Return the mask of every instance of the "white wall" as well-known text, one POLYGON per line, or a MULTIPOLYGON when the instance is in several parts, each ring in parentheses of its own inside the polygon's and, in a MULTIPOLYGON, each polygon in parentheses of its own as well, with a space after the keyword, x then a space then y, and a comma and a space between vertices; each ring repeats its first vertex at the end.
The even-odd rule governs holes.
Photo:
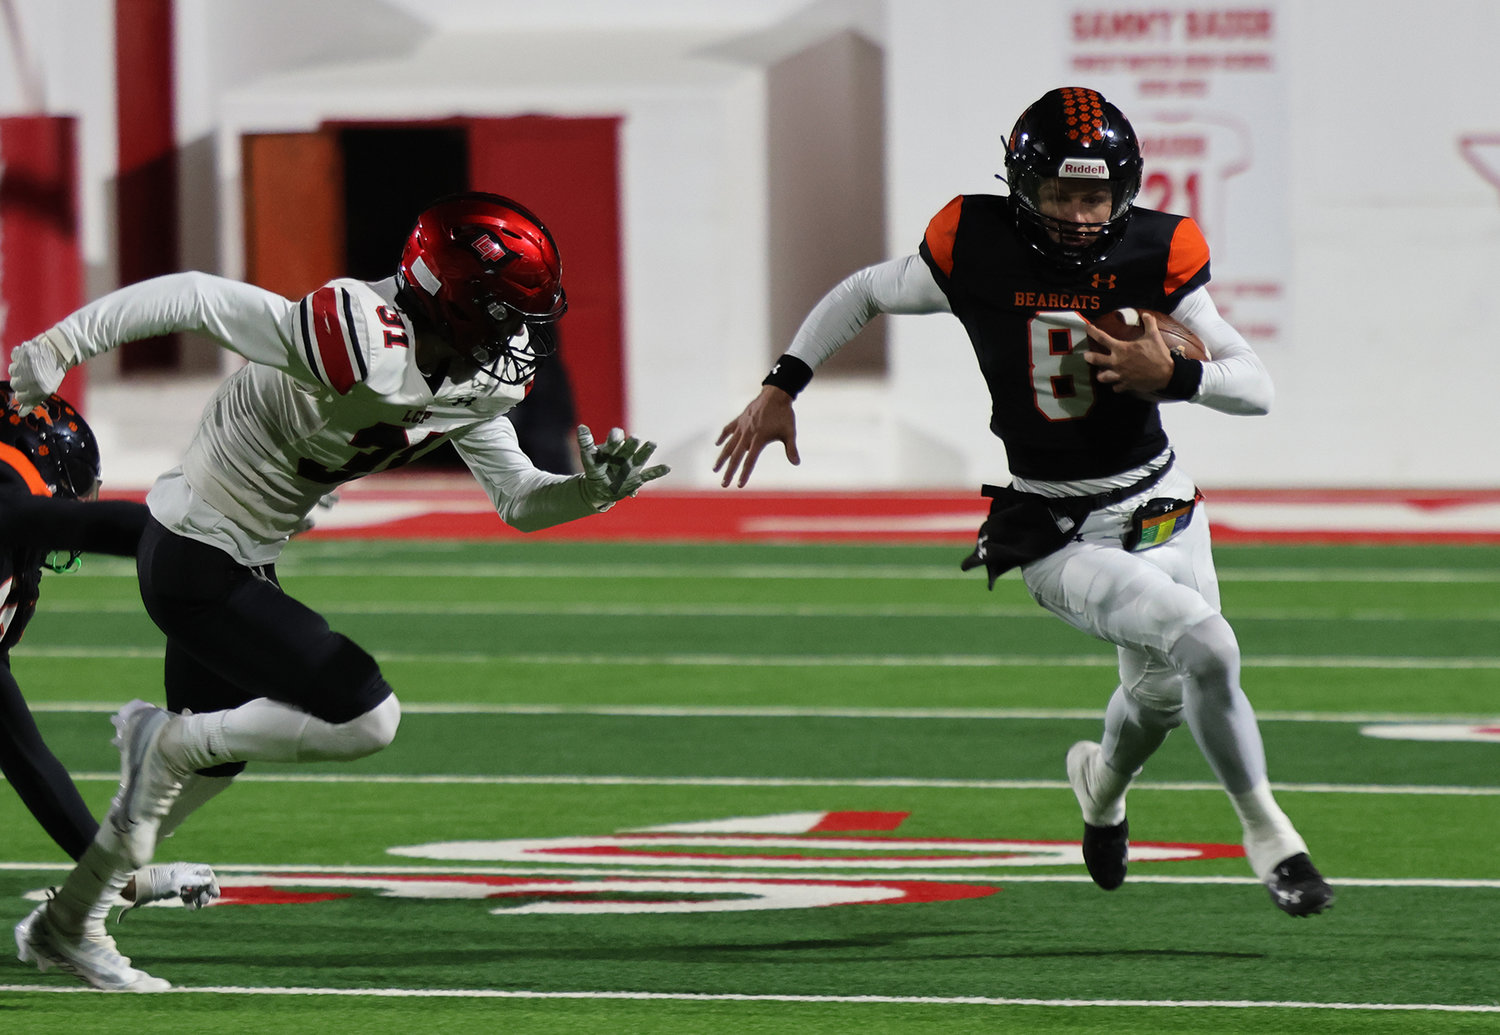
MULTIPOLYGON (((628 403, 635 431, 660 439, 677 487, 711 486, 712 438, 755 391, 768 353, 765 294, 764 67, 820 33, 852 26, 886 47, 887 222, 891 255, 913 250, 929 217, 955 193, 996 191, 1003 136, 1024 104, 1073 77, 1063 60, 1062 18, 1050 7, 975 0, 844 0, 807 5, 793 0, 552 0, 394 0, 308 5, 287 0, 178 0, 180 137, 185 146, 213 134, 206 218, 221 272, 238 273, 238 133, 304 127, 333 116, 532 113, 623 113, 628 403)), ((1493 42, 1500 38, 1500 5, 1488 0, 1430 0, 1416 9, 1375 9, 1356 0, 1274 0, 1287 96, 1284 210, 1290 213, 1290 294, 1284 343, 1265 353, 1280 393, 1271 417, 1237 419, 1177 404, 1166 415, 1183 459, 1207 486, 1491 486, 1500 478, 1496 462, 1482 446, 1500 355, 1490 344, 1500 261, 1500 196, 1458 153, 1462 133, 1500 133, 1493 42)), ((987 402, 961 328, 945 316, 891 320, 891 377, 878 383, 818 379, 799 403, 803 468, 768 454, 756 475, 759 487, 966 486, 1003 477, 1003 453, 985 432, 987 402)), ((111 10, 108 0, 14 0, 44 87, 43 109, 83 118, 85 244, 93 293, 108 285, 113 138, 111 10)), ((18 73, 6 77, 0 40, 0 115, 36 106, 18 73)))

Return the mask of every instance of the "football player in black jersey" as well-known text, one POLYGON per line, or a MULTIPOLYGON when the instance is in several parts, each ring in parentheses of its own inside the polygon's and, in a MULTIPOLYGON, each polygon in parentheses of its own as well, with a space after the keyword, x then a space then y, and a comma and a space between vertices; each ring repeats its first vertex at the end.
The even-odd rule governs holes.
POLYGON ((1102 741, 1076 743, 1067 753, 1066 768, 1084 817, 1083 853, 1089 873, 1101 888, 1116 889, 1125 879, 1129 850, 1124 798, 1130 782, 1171 730, 1185 721, 1241 818, 1248 861, 1278 907, 1295 917, 1316 914, 1331 905, 1334 893, 1307 856, 1307 846, 1270 791, 1263 747, 1253 710, 1240 685, 1238 640, 1222 615, 1202 495, 1174 457, 1157 412, 1162 402, 1187 402, 1234 414, 1264 414, 1274 395, 1268 373, 1250 345, 1219 314, 1205 287, 1209 280, 1209 248, 1193 219, 1135 206, 1143 165, 1136 135, 1124 115, 1093 89, 1074 87, 1051 90, 1023 112, 1006 143, 1007 196, 967 195, 956 198, 931 220, 917 253, 860 270, 842 281, 815 306, 751 403, 721 431, 716 465, 724 486, 746 484, 764 447, 780 441, 790 462, 798 464, 793 401, 820 365, 878 313, 952 313, 965 328, 992 399, 991 431, 1005 443, 1011 484, 984 488, 992 507, 966 568, 985 566, 990 580, 1016 566, 1035 600, 1074 627, 1117 645, 1120 679, 1106 710, 1102 741), (1125 308, 1169 314, 1201 339, 1208 360, 1170 351, 1152 315, 1141 316, 1144 333, 1127 342, 1094 326, 1101 316, 1125 308))
MULTIPOLYGON (((80 552, 133 556, 148 514, 144 505, 126 501, 97 501, 100 468, 98 448, 89 426, 71 405, 55 394, 34 409, 23 410, 15 404, 8 382, 0 381, 0 599, 0 771, 51 838, 74 860, 81 858, 99 828, 66 769, 45 744, 10 666, 10 651, 20 640, 36 609, 44 565, 60 571, 76 567, 80 552)), ((167 863, 144 867, 132 875, 120 894, 135 906, 177 896, 190 906, 199 908, 220 893, 212 869, 201 864, 167 863)))

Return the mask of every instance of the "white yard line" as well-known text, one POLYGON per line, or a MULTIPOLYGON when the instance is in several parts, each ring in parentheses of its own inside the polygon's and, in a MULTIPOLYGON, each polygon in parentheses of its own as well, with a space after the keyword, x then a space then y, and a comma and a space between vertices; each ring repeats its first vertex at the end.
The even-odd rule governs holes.
MULTIPOLYGON (((901 707, 801 706, 620 705, 570 705, 490 703, 426 703, 402 701, 403 714, 452 715, 578 715, 673 718, 681 717, 734 718, 825 718, 927 720, 1098 720, 1102 711, 1097 708, 925 708, 901 707)), ((1366 712, 1318 712, 1258 710, 1258 720, 1315 723, 1452 723, 1458 725, 1500 721, 1500 713, 1465 715, 1446 713, 1366 712)), ((118 710, 118 701, 33 702, 29 709, 36 713, 75 713, 108 714, 118 710)))
MULTIPOLYGON (((910 618, 1038 620, 1054 622, 1052 614, 1032 604, 992 604, 982 598, 970 604, 870 603, 809 604, 795 603, 656 603, 542 602, 522 599, 454 602, 442 601, 373 600, 316 605, 327 615, 374 615, 626 617, 702 618, 740 617, 759 618, 910 618)), ((1230 617, 1236 620, 1332 621, 1366 623, 1425 621, 1500 622, 1500 608, 1455 608, 1450 611, 1385 609, 1291 608, 1235 608, 1230 617)), ((138 601, 63 601, 48 602, 48 612, 75 614, 134 614, 142 612, 138 601)))
MULTIPOLYGON (((565 775, 369 774, 335 773, 268 773, 251 771, 236 777, 236 783, 514 786, 644 786, 795 788, 878 788, 1016 790, 1067 790, 1071 786, 1063 780, 1012 780, 891 778, 800 778, 760 777, 565 775)), ((1304 793, 1415 796, 1500 797, 1500 787, 1472 786, 1288 783, 1272 782, 1272 789, 1282 793, 1304 793)), ((1223 793, 1218 783, 1144 781, 1132 785, 1132 790, 1201 793, 1223 793)), ((119 783, 119 772, 72 772, 75 782, 119 783)))
MULTIPOLYGON (((871 655, 645 654, 636 655, 565 653, 414 652, 376 651, 376 657, 383 662, 419 663, 639 666, 651 665, 749 668, 820 667, 960 668, 1116 667, 1114 654, 1074 655, 871 655)), ((1500 656, 1298 656, 1253 656, 1245 660, 1248 668, 1415 670, 1500 670, 1500 656)), ((160 647, 20 647, 13 652, 16 658, 68 659, 160 659, 160 647)))
MULTIPOLYGON (((351 988, 202 986, 174 988, 162 995, 324 996, 329 997, 568 1000, 626 1000, 631 1001, 915 1005, 953 1006, 1119 1007, 1176 1009, 1282 1009, 1432 1013, 1500 1013, 1500 1005, 1486 1004, 1312 1002, 1302 1001, 1113 999, 1109 1000, 943 996, 820 995, 607 991, 543 991, 484 989, 351 988)), ((100 993, 84 987, 3 984, 0 992, 100 993)))
MULTIPOLYGON (((347 563, 313 560, 298 561, 292 553, 277 566, 279 575, 291 577, 368 576, 433 579, 504 578, 531 579, 713 579, 769 579, 833 581, 868 579, 954 580, 967 578, 982 587, 977 576, 962 574, 957 566, 964 550, 955 547, 953 565, 892 565, 762 564, 694 565, 646 563, 597 564, 539 563, 386 563, 363 556, 351 556, 347 563)), ((1267 568, 1230 566, 1217 568, 1220 582, 1291 583, 1386 583, 1395 584, 1500 583, 1500 568, 1267 568)), ((125 561, 115 565, 90 557, 87 577, 136 579, 134 566, 125 561)), ((1005 579, 1019 581, 1014 573, 1005 579)))

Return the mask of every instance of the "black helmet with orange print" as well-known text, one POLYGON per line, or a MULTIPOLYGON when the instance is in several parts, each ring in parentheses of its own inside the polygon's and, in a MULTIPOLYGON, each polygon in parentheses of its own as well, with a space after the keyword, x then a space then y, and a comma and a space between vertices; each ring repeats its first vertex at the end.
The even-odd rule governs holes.
POLYGON ((19 475, 33 494, 68 499, 88 499, 97 496, 100 477, 100 454, 93 432, 75 408, 58 394, 50 395, 34 408, 23 409, 18 406, 8 380, 0 383, 0 461, 19 475))
POLYGON ((1142 181, 1142 158, 1135 132, 1122 112, 1096 91, 1082 86, 1050 90, 1022 113, 1008 139, 1005 166, 1017 228, 1029 243, 1050 260, 1065 266, 1087 266, 1102 259, 1120 240, 1142 181), (1043 195, 1050 181, 1069 178, 1106 185, 1111 193, 1108 217, 1095 222, 1077 223, 1045 213, 1043 195))

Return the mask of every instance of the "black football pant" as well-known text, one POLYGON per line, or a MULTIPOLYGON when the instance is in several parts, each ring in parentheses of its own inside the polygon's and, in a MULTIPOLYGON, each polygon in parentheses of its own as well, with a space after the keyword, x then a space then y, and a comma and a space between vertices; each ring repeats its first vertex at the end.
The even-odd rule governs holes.
POLYGON ((73 859, 77 860, 92 841, 98 826, 66 769, 46 746, 9 667, 9 661, 6 655, 0 665, 0 770, 28 809, 51 838, 73 859))
MULTIPOLYGON (((172 711, 208 712, 234 708, 260 696, 289 704, 330 723, 346 723, 375 707, 392 692, 371 656, 343 635, 333 631, 320 614, 281 591, 272 566, 246 567, 215 547, 175 534, 151 518, 143 533, 137 558, 141 595, 147 611, 167 637, 164 678, 167 706, 172 711)), ((244 767, 239 762, 203 772, 208 775, 231 775, 244 767)))

